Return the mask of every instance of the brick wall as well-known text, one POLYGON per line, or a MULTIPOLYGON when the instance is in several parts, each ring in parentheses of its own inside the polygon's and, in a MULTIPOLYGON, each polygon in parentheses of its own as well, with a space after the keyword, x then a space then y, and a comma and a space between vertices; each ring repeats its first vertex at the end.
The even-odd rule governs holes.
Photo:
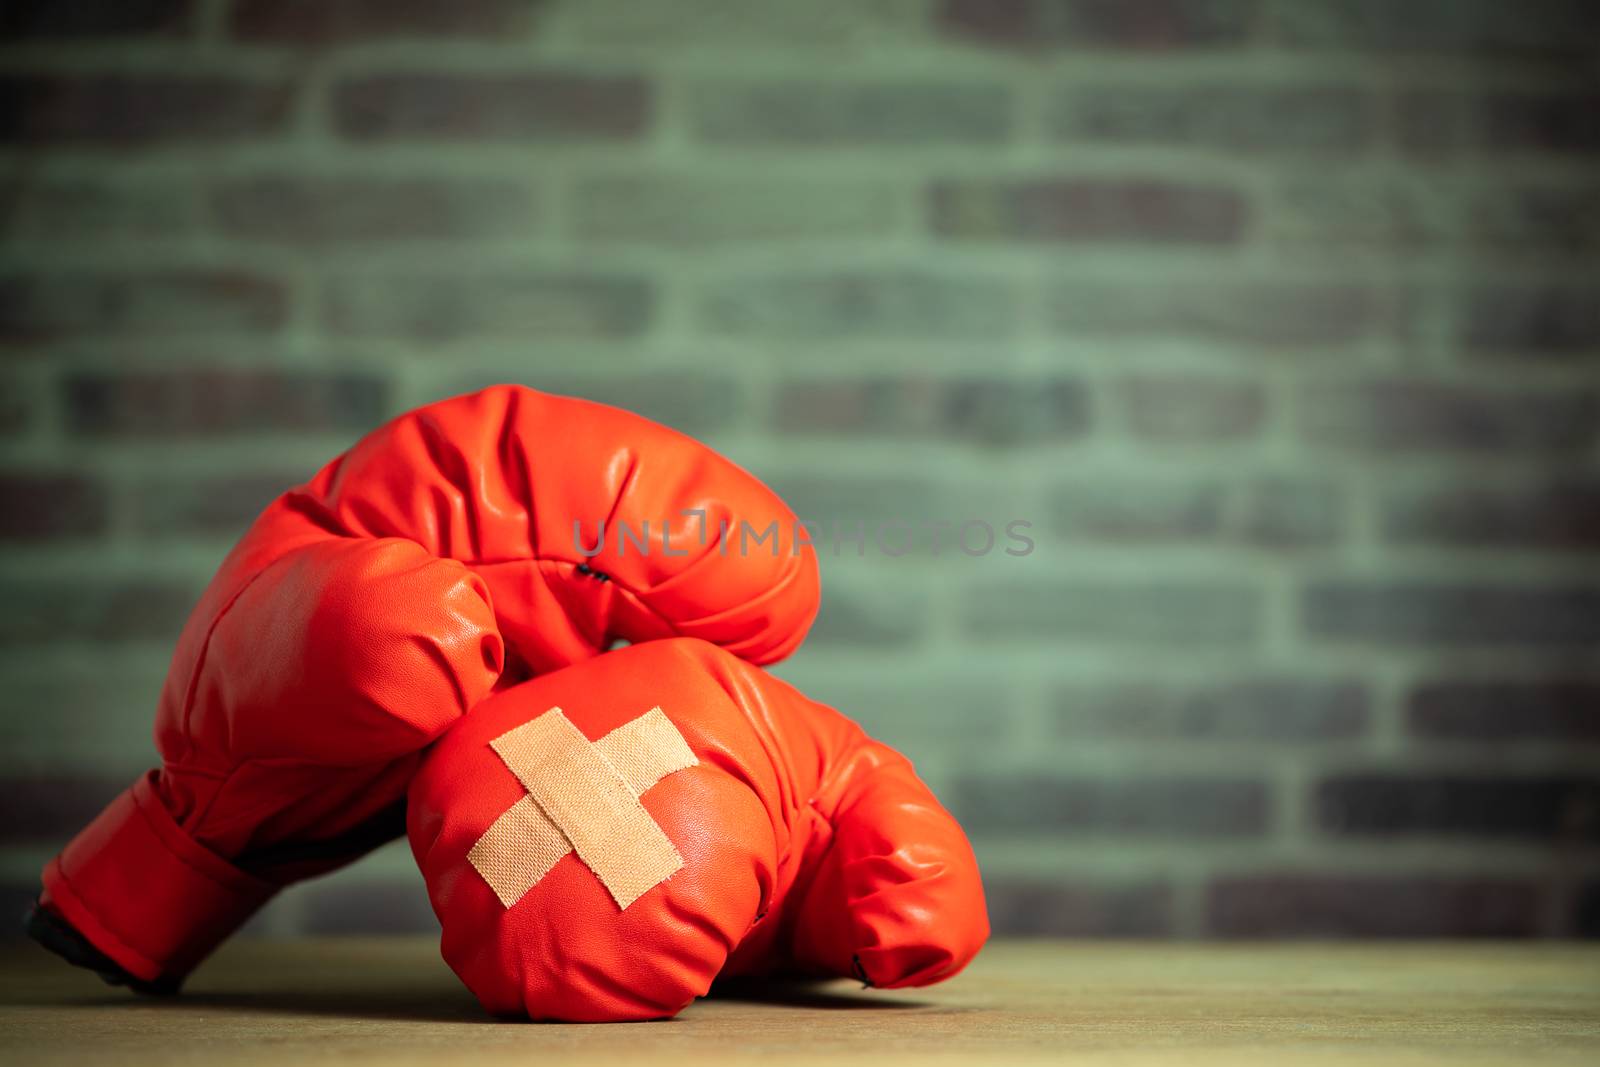
MULTIPOLYGON (((808 518, 1033 521, 1031 556, 825 554, 825 607, 813 641, 781 671, 905 749, 975 833, 1001 931, 1093 935, 1594 935, 1600 927, 1600 11, 1589 0, 678 0, 674 1, 101 0, 9 3, 0 16, 0 539, 1 880, 19 902, 41 861, 152 757, 149 720, 174 635, 199 586, 260 505, 391 412, 496 380, 612 399, 704 437, 774 483, 808 518)), ((431 921, 405 852, 396 850, 283 898, 256 925, 264 932, 421 928, 431 921)))

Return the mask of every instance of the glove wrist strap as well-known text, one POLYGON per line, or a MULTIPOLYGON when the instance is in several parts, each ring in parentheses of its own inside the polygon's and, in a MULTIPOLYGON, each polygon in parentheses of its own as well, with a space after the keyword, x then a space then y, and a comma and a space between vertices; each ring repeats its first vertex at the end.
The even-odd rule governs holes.
POLYGON ((120 795, 44 869, 41 905, 71 925, 89 943, 139 981, 150 983, 179 980, 271 897, 278 887, 242 872, 193 839, 175 821, 160 800, 153 770, 120 795))

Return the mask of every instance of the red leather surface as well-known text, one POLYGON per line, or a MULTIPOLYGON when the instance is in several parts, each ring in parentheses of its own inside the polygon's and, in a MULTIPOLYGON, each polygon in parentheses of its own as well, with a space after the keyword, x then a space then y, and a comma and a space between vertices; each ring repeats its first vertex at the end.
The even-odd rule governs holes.
POLYGON ((853 722, 735 656, 704 642, 682 638, 622 649, 499 692, 450 729, 431 750, 410 788, 407 830, 442 928, 442 952, 449 963, 491 1013, 583 1021, 670 1017, 724 975, 787 972, 855 976, 881 987, 928 984, 949 977, 966 965, 988 937, 987 917, 977 866, 966 837, 899 754, 866 736, 853 722), (495 738, 555 705, 592 741, 658 705, 678 728, 701 763, 663 778, 640 799, 685 859, 685 867, 623 910, 577 856, 570 853, 508 910, 466 857, 475 842, 499 815, 525 794, 522 785, 488 745, 495 738))
POLYGON ((164 765, 143 788, 185 841, 156 858, 134 892, 99 891, 134 878, 120 868, 148 850, 149 832, 125 793, 44 872, 45 900, 130 973, 181 975, 260 905, 264 895, 253 891, 193 907, 193 891, 165 856, 206 853, 228 883, 275 886, 340 865, 400 830, 397 810, 423 747, 495 689, 594 655, 613 643, 693 633, 762 663, 782 657, 800 643, 818 607, 818 577, 812 550, 790 544, 794 515, 751 475, 687 437, 624 411, 503 385, 419 409, 380 427, 302 486, 271 504, 224 561, 182 631, 161 697, 154 734, 164 765), (718 550, 718 523, 763 528, 775 520, 785 533, 780 555, 718 550), (618 520, 652 531, 650 555, 612 533, 618 520), (602 553, 588 558, 577 548, 595 546, 601 519, 610 523, 602 553), (686 508, 705 511, 710 535, 700 544, 699 522, 680 515, 686 508), (670 555, 660 545, 662 520, 671 520, 670 555))

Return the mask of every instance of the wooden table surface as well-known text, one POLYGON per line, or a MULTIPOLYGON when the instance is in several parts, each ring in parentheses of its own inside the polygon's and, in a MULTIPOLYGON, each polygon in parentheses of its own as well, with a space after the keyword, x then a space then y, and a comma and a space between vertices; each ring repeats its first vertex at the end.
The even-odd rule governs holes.
POLYGON ((86 1065, 245 1062, 515 1063, 524 1067, 571 1063, 730 1063, 887 1064, 940 1062, 1090 1064, 1326 1064, 1343 1060, 1400 1064, 1600 1064, 1600 946, 1557 944, 1303 944, 1015 943, 994 945, 960 978, 935 988, 884 994, 843 982, 752 991, 698 1002, 672 1022, 605 1026, 533 1025, 489 1022, 440 961, 431 940, 326 940, 290 943, 242 942, 228 946, 193 977, 184 996, 168 1000, 139 999, 66 967, 32 946, 16 946, 0 954, 0 1062, 86 1065))

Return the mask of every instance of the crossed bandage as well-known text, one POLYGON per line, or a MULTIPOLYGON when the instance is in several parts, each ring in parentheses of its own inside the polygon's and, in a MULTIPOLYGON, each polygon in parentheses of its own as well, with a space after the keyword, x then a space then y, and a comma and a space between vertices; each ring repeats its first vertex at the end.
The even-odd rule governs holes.
POLYGON ((601 881, 622 909, 685 865, 680 854, 640 801, 641 795, 666 776, 699 763, 676 727, 657 706, 592 743, 555 706, 541 715, 496 738, 490 745, 529 792, 498 817, 470 849, 467 857, 508 909, 572 851, 601 881))

